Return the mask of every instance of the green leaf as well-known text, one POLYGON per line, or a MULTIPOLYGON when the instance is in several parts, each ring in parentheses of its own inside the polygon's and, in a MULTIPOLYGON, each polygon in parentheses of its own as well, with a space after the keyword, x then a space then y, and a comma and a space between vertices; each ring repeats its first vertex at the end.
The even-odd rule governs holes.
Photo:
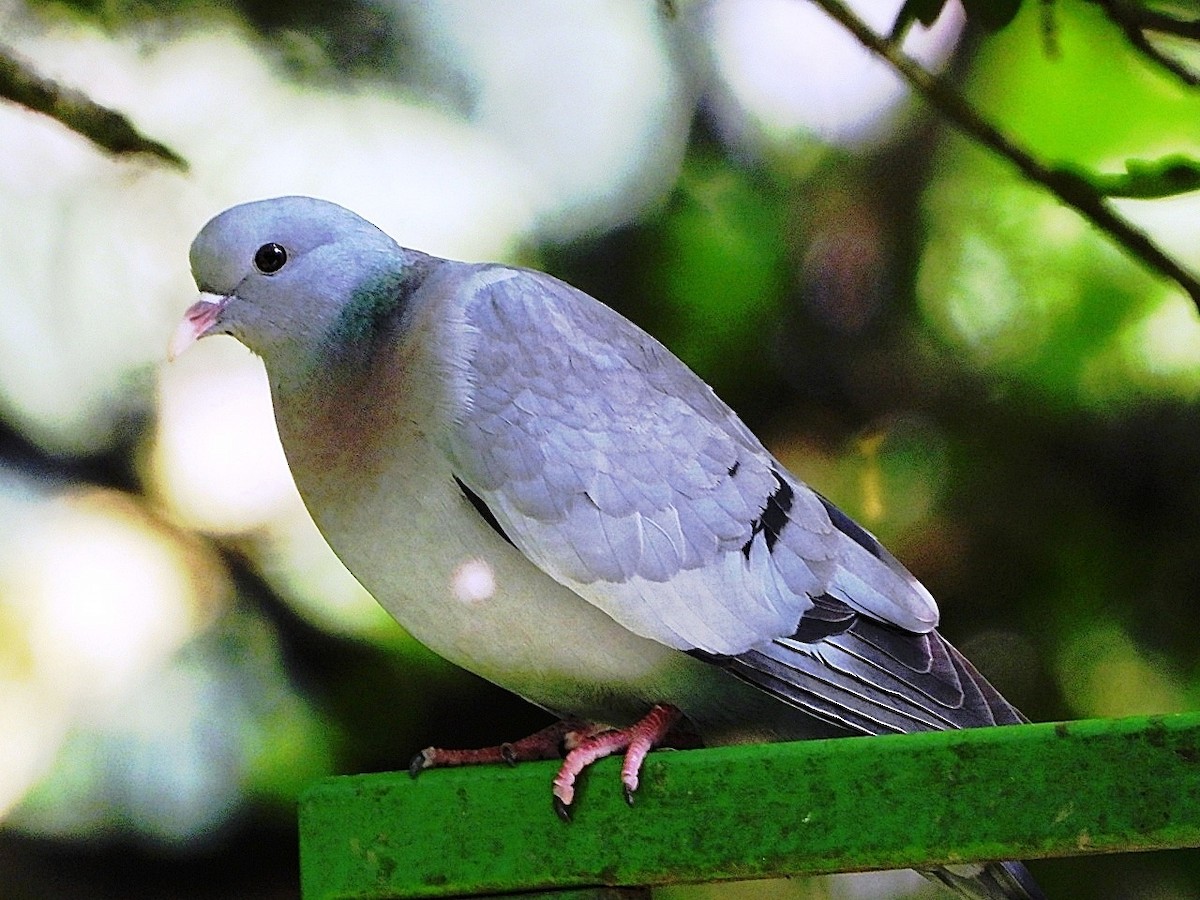
POLYGON ((1130 159, 1126 161, 1126 173, 1104 174, 1087 172, 1077 167, 1063 167, 1065 171, 1088 182, 1096 191, 1106 196, 1140 199, 1156 199, 1174 196, 1200 189, 1200 161, 1183 154, 1173 154, 1157 160, 1130 159))

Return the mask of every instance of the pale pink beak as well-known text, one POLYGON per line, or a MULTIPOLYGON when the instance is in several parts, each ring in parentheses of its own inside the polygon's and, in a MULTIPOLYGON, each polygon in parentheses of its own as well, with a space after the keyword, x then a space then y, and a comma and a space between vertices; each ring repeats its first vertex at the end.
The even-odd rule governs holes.
POLYGON ((167 355, 169 361, 173 361, 199 339, 204 336, 215 323, 220 313, 228 302, 230 297, 206 293, 201 293, 199 299, 187 309, 168 346, 167 355))

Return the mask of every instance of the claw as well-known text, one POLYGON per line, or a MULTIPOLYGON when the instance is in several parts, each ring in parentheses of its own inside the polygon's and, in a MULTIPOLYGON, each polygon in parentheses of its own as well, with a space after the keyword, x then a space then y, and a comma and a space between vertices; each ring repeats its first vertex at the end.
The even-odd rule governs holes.
POLYGON ((408 771, 411 777, 415 779, 426 769, 433 767, 435 753, 434 748, 427 748, 414 755, 408 766, 408 771))
POLYGON ((556 795, 553 798, 553 805, 556 815, 565 823, 570 824, 573 820, 573 814, 571 805, 556 795))
POLYGON ((639 785, 639 770, 646 755, 666 738, 683 716, 674 706, 661 704, 653 707, 647 715, 630 727, 617 729, 604 725, 565 720, 519 741, 497 745, 477 750, 449 750, 430 747, 415 755, 409 765, 409 773, 414 778, 428 768, 503 762, 511 766, 522 760, 551 758, 564 746, 568 752, 553 782, 553 806, 558 818, 571 823, 576 781, 582 772, 595 761, 622 751, 624 755, 621 777, 626 804, 633 806, 639 785))

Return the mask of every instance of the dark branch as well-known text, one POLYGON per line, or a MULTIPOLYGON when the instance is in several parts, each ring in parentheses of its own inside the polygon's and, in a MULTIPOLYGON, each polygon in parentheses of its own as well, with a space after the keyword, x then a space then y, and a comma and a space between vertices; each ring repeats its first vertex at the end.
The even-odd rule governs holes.
POLYGON ((1162 250, 1143 232, 1112 210, 1086 179, 1069 170, 1046 166, 980 116, 949 83, 926 70, 902 52, 896 44, 875 33, 839 0, 812 0, 821 8, 853 34, 864 46, 883 58, 932 106, 975 141, 1011 163, 1028 179, 1045 187, 1066 204, 1074 208, 1150 268, 1176 281, 1188 294, 1200 310, 1200 281, 1162 250))
POLYGON ((1092 0, 1101 8, 1112 23, 1120 28, 1129 42, 1154 63, 1168 71, 1189 86, 1200 84, 1200 73, 1195 72, 1154 45, 1147 35, 1148 31, 1194 40, 1200 40, 1200 19, 1192 20, 1177 19, 1166 14, 1137 7, 1122 0, 1092 0))
POLYGON ((186 172, 188 166, 184 159, 165 145, 144 136, 120 113, 98 104, 79 91, 69 89, 41 76, 7 48, 0 46, 0 97, 53 118, 112 154, 148 154, 186 172))
POLYGON ((1200 17, 1192 19, 1181 19, 1165 13, 1116 0, 1094 0, 1106 8, 1113 8, 1122 19, 1130 21, 1143 30, 1156 32, 1196 41, 1200 41, 1200 17))

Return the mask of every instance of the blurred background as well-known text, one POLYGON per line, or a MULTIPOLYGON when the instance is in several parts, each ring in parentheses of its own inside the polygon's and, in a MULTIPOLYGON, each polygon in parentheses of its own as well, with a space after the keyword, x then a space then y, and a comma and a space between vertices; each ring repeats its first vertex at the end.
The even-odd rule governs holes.
MULTIPOLYGON (((389 620, 328 551, 301 507, 277 444, 261 364, 229 338, 207 341, 168 368, 165 344, 193 295, 186 248, 204 221, 231 204, 281 194, 314 194, 357 210, 406 245, 444 256, 537 265, 587 290, 652 331, 708 380, 789 467, 879 535, 940 599, 944 632, 1033 720, 1183 711, 1200 705, 1196 636, 1200 618, 1200 316, 1183 291, 940 119, 819 9, 804 0, 361 0, 341 3, 193 0, 0 0, 0 40, 35 70, 116 109, 190 163, 186 173, 143 157, 112 158, 56 122, 7 102, 0 112, 0 898, 297 897, 295 798, 309 781, 328 774, 401 768, 424 745, 467 746, 510 740, 546 723, 544 714, 432 657, 389 620)), ((951 0, 933 25, 909 28, 906 51, 957 84, 980 113, 1045 160, 1118 174, 1128 160, 1200 154, 1200 95, 1138 48, 1091 2, 974 4, 1000 13, 986 22, 951 0)), ((1052 897, 1162 898, 1200 897, 1200 860, 1191 852, 1032 863, 1052 897)), ((671 889, 664 897, 865 898, 934 896, 915 874, 889 873, 760 885, 671 889)), ((1200 272, 1200 194, 1115 203, 1182 264, 1200 272)), ((880 31, 893 25, 900 0, 862 0, 859 11, 880 31)), ((1178 41, 1165 51, 1200 68, 1196 45, 1178 41)))

